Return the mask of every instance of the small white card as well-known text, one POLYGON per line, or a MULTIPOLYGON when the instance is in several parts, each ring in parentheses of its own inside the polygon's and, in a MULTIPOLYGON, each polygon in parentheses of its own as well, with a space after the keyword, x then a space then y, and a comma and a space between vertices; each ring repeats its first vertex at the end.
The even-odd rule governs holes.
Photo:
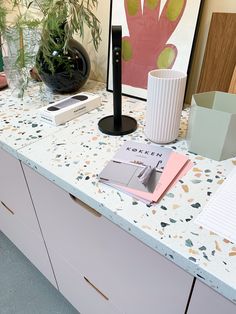
POLYGON ((236 166, 233 171, 229 175, 226 180, 222 185, 211 198, 195 221, 198 224, 209 230, 210 230, 232 242, 236 243, 236 166))

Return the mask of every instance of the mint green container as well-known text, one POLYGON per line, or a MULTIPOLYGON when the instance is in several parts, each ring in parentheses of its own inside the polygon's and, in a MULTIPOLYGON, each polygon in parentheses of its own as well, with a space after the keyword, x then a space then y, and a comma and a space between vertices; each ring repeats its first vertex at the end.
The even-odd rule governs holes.
POLYGON ((187 135, 188 151, 219 161, 227 159, 236 156, 236 94, 232 94, 215 91, 213 92, 207 92, 193 95, 192 98, 187 135))

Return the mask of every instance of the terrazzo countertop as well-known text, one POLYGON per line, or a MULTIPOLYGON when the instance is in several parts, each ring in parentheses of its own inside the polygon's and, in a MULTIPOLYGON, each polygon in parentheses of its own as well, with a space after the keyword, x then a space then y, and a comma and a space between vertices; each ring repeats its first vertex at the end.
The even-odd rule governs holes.
POLYGON ((38 121, 36 113, 42 102, 33 92, 26 99, 30 101, 21 103, 15 99, 8 98, 8 91, 0 92, 1 121, 0 128, 0 147, 9 151, 25 163, 47 178, 92 207, 116 224, 170 260, 232 301, 236 304, 236 245, 214 233, 196 225, 194 221, 210 197, 224 181, 226 177, 236 164, 236 157, 222 162, 214 161, 201 156, 188 153, 185 138, 187 126, 188 110, 183 111, 179 136, 177 141, 166 146, 188 155, 194 164, 192 169, 156 204, 151 206, 136 200, 130 196, 99 182, 97 176, 107 163, 114 155, 117 149, 126 141, 131 140, 150 143, 145 137, 143 132, 146 102, 131 98, 123 97, 123 113, 135 117, 138 122, 138 129, 130 135, 114 137, 103 134, 98 129, 97 123, 103 117, 112 113, 112 94, 105 91, 105 86, 101 83, 90 81, 83 89, 99 93, 102 98, 102 105, 96 109, 59 127, 53 127, 38 121))
MULTIPOLYGON (((10 88, 0 91, 0 146, 13 155, 17 156, 16 151, 23 147, 41 139, 50 134, 58 131, 67 127, 68 123, 56 127, 39 121, 37 114, 39 108, 46 106, 49 102, 53 102, 69 96, 67 95, 52 94, 49 89, 45 88, 44 85, 40 84, 31 83, 25 93, 23 98, 17 98, 10 88)), ((80 92, 91 90, 97 93, 101 93, 104 89, 104 84, 99 82, 89 81, 86 85, 80 92)), ((69 123, 73 124, 74 120, 69 123)), ((84 119, 83 115, 80 119, 84 119)))

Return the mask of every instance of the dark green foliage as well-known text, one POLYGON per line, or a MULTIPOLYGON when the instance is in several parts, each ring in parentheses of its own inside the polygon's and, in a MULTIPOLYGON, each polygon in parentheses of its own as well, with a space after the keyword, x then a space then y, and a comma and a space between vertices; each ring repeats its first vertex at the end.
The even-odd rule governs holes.
POLYGON ((33 56, 28 56, 24 48, 24 29, 40 29, 41 33, 40 48, 40 52, 43 56, 48 68, 52 74, 57 66, 61 64, 69 69, 68 59, 67 55, 68 51, 68 43, 75 33, 79 35, 83 38, 85 25, 89 28, 92 40, 95 49, 96 51, 101 40, 101 34, 100 23, 94 13, 98 3, 98 0, 17 0, 0 0, 0 32, 7 37, 7 27, 16 29, 19 35, 16 40, 20 40, 20 48, 18 52, 17 64, 17 68, 22 68, 26 65, 26 59, 33 56), (8 15, 14 11, 14 21, 10 23, 7 22, 8 15), (54 52, 60 53, 60 56, 52 58, 54 52))
MULTIPOLYGON (((100 33, 101 35, 100 22, 94 14, 93 11, 97 6, 98 0, 80 0, 82 1, 74 0, 67 1, 59 0, 41 0, 41 11, 45 14, 42 23, 41 50, 45 60, 48 64, 49 68, 53 72, 54 65, 51 61, 51 56, 53 51, 62 51, 66 54, 68 47, 68 43, 75 33, 78 33, 83 39, 84 33, 84 26, 87 25, 90 30, 93 43, 96 51, 101 40, 100 33)), ((67 58, 60 58, 59 62, 67 62, 67 58)))

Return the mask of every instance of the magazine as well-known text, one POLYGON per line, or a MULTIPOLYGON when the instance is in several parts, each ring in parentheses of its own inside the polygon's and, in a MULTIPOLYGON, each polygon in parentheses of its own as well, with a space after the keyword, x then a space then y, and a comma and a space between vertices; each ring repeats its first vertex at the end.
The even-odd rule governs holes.
POLYGON ((184 155, 174 152, 172 149, 157 145, 140 143, 132 141, 128 141, 119 149, 113 158, 106 166, 99 175, 99 181, 123 191, 141 200, 149 202, 156 202, 164 193, 168 187, 179 179, 179 176, 183 174, 187 170, 188 158, 184 155))
POLYGON ((145 192, 153 193, 159 180, 165 166, 171 154, 172 150, 164 147, 139 143, 131 141, 128 141, 119 149, 111 161, 109 161, 107 165, 100 174, 99 177, 101 181, 105 181, 116 184, 133 189, 145 192), (146 181, 142 180, 142 174, 146 181), (147 175, 148 170, 151 172, 147 175), (144 176, 146 170, 146 178, 144 176))

